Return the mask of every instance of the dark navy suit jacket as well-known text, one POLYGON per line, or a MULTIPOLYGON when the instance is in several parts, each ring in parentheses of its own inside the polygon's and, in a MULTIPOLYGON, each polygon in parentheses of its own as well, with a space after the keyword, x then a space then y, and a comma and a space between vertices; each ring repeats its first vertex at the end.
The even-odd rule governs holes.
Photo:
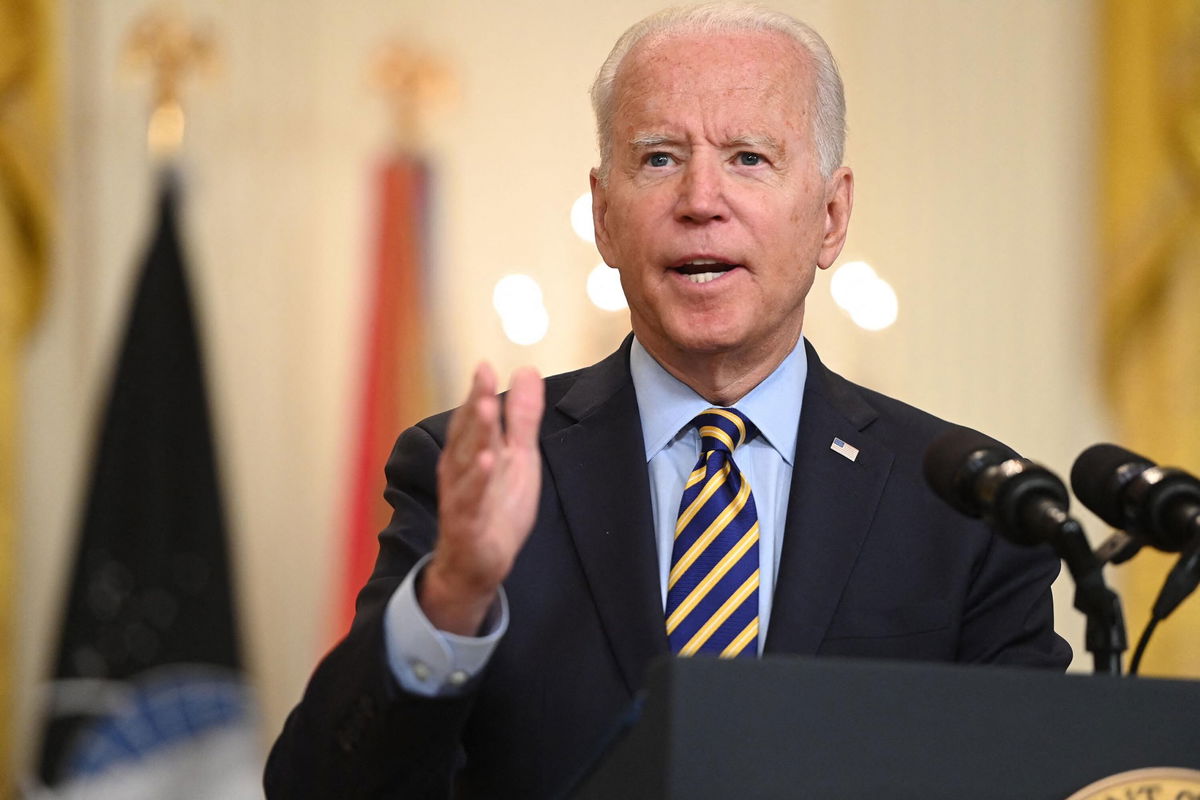
MULTIPOLYGON (((644 446, 628 363, 629 339, 618 352, 592 367, 548 378, 542 427, 543 483, 537 522, 506 583, 511 625, 482 675, 461 697, 425 699, 402 692, 386 664, 382 620, 387 600, 416 561, 432 549, 436 538, 436 462, 446 435, 448 414, 437 415, 402 433, 387 465, 387 498, 396 512, 382 536, 374 574, 359 596, 356 620, 346 638, 322 661, 270 754, 265 781, 269 798, 436 797, 554 797, 589 762, 639 690, 651 659, 667 654, 644 446)), ((920 468, 926 446, 949 424, 905 404, 851 383, 826 369, 811 347, 776 593, 763 655, 792 654, 999 664, 1065 669, 1071 650, 1053 631, 1050 587, 1059 563, 1048 549, 1021 549, 952 511, 925 487, 920 468), (830 449, 835 436, 860 449, 854 462, 830 449)))

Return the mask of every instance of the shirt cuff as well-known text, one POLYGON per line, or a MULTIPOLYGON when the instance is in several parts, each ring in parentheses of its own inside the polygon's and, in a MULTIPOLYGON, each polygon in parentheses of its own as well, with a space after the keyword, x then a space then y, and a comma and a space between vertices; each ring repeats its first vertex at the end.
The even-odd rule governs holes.
POLYGON ((390 669, 402 688, 408 692, 428 697, 457 695, 485 667, 500 639, 506 631, 509 617, 506 597, 502 587, 482 626, 482 635, 475 637, 458 635, 439 630, 429 621, 417 601, 415 587, 417 578, 432 556, 427 554, 411 570, 389 600, 383 621, 386 653, 390 669))

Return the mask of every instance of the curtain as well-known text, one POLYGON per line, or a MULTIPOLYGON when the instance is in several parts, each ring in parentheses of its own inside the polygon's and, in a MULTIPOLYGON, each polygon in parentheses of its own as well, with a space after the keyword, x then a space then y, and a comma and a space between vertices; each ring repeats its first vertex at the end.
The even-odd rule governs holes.
MULTIPOLYGON (((19 390, 18 382, 22 343, 35 318, 50 256, 52 217, 53 154, 56 137, 56 94, 54 14, 51 0, 0 0, 0 723, 0 776, 12 776, 13 665, 16 582, 17 451, 15 446, 19 390)), ((8 778, 0 780, 0 797, 12 796, 14 789, 8 778)))
MULTIPOLYGON (((1103 377, 1122 444, 1161 464, 1200 472, 1200 0, 1105 0, 1101 28, 1101 301, 1103 377)), ((1200 597, 1192 596, 1155 632, 1143 662, 1142 673, 1200 677, 1200 597)), ((1144 552, 1120 571, 1130 638, 1135 639, 1148 619, 1151 604, 1176 556, 1144 552)))

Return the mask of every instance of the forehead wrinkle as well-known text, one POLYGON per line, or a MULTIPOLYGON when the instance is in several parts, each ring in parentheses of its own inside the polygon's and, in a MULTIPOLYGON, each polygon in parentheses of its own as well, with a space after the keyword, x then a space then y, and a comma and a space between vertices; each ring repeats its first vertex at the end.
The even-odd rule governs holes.
MULTIPOLYGON (((768 153, 776 164, 805 149, 811 133, 811 78, 808 67, 808 55, 771 35, 766 43, 755 33, 756 46, 777 56, 770 65, 755 57, 735 60, 716 73, 701 67, 691 68, 680 59, 673 36, 651 48, 647 39, 628 53, 614 81, 614 105, 609 122, 611 156, 613 144, 631 154, 658 148, 690 148, 707 142, 721 150, 743 148, 768 153), (765 108, 783 112, 762 120, 752 110, 765 108), (751 113, 751 120, 739 120, 738 108, 751 113), (794 143, 792 134, 798 134, 803 141, 794 143)), ((707 42, 709 35, 695 36, 698 49, 707 42)))

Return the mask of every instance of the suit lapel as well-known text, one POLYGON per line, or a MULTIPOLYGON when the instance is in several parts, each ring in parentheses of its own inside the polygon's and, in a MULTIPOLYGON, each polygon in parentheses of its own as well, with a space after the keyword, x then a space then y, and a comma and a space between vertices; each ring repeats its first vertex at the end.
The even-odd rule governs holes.
POLYGON ((820 645, 871 524, 894 458, 893 453, 865 431, 877 415, 855 387, 826 369, 807 342, 808 374, 799 424, 790 497, 765 652, 813 655, 820 645), (854 460, 830 448, 836 437, 859 449, 854 460))
POLYGON ((668 651, 661 602, 645 454, 636 397, 627 364, 629 339, 619 352, 583 373, 555 408, 575 422, 542 438, 543 452, 605 632, 631 694, 642 686, 645 668, 653 657, 668 651))

